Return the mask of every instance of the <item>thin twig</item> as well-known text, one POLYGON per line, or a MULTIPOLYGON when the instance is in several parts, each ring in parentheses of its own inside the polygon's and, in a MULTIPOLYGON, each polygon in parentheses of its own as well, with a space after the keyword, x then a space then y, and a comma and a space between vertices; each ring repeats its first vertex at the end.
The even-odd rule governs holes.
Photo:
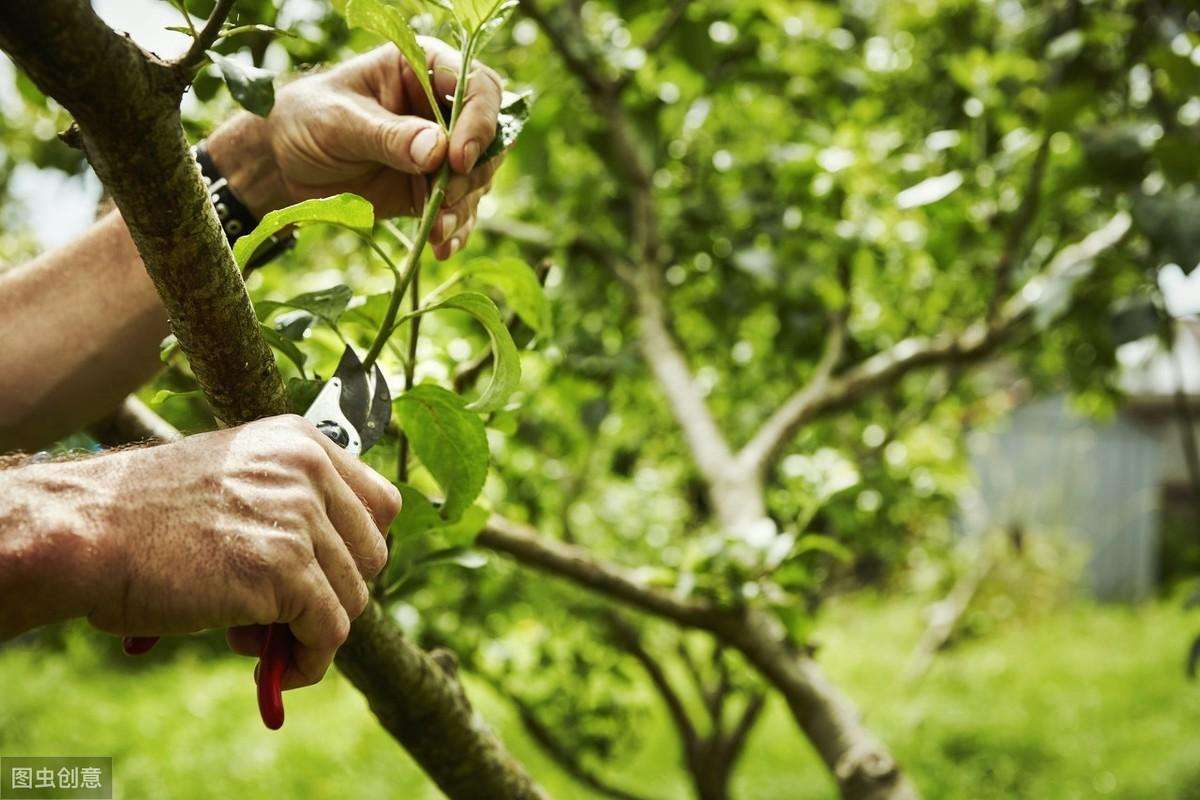
POLYGON ((236 0, 218 0, 209 18, 204 26, 195 37, 191 45, 185 53, 172 64, 175 69, 182 72, 189 72, 205 58, 205 51, 209 50, 220 35, 222 27, 236 0))

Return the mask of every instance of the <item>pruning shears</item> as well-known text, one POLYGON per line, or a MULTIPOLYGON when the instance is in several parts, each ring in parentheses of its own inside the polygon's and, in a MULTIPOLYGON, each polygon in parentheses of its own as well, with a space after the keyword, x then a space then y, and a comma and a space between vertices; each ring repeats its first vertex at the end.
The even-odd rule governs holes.
MULTIPOLYGON (((391 397, 384 375, 377 364, 368 372, 351 346, 347 345, 333 375, 324 385, 303 416, 337 446, 356 456, 365 453, 383 437, 390 419, 391 397)), ((273 731, 283 725, 282 677, 291 659, 294 640, 289 627, 281 622, 269 625, 259 656, 260 661, 257 673, 257 698, 263 723, 273 731)), ((122 646, 128 655, 137 655, 147 652, 157 641, 157 637, 125 637, 122 646)))

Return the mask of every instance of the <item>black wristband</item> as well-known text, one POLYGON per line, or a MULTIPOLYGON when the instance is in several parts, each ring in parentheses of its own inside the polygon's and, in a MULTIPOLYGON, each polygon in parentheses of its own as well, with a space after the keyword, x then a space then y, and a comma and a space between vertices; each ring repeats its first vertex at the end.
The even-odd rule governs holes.
MULTIPOLYGON (((260 221, 235 195, 227 180, 222 176, 201 142, 192 149, 200 168, 202 176, 228 242, 231 246, 240 238, 254 229, 260 221)), ((275 258, 296 244, 294 236, 290 232, 285 234, 274 234, 256 251, 245 267, 246 272, 275 258)))

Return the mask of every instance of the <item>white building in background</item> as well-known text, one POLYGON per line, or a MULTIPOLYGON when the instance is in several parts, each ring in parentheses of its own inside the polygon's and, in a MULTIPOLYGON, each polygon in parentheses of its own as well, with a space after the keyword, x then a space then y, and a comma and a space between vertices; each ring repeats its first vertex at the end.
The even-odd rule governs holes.
POLYGON ((1119 353, 1124 369, 1120 380, 1129 400, 1112 420, 1098 421, 1075 413, 1064 396, 1043 397, 1022 404, 997 425, 971 435, 968 452, 976 475, 975 490, 963 498, 963 518, 968 531, 1016 527, 1029 532, 1047 531, 1079 537, 1088 547, 1090 558, 1085 576, 1094 594, 1103 600, 1134 601, 1150 596, 1163 576, 1175 574, 1185 566, 1200 567, 1200 498, 1193 493, 1175 395, 1180 382, 1200 423, 1200 320, 1180 321, 1174 357, 1151 338, 1128 344, 1119 353))

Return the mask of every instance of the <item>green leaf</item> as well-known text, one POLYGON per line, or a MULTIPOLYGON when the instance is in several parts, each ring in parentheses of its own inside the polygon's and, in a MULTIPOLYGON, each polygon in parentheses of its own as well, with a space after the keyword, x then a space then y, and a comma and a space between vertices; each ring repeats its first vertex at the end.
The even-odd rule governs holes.
POLYGON ((451 4, 455 18, 471 35, 491 23, 502 22, 505 15, 517 5, 517 0, 452 0, 451 4))
POLYGON ((398 9, 378 0, 349 0, 344 13, 348 25, 365 29, 394 43, 407 62, 420 83, 432 107, 440 117, 440 106, 433 90, 429 75, 428 59, 405 15, 398 9))
POLYGON ((495 288, 503 294, 509 306, 529 327, 539 334, 548 334, 552 326, 550 305, 534 270, 519 258, 510 257, 499 260, 482 259, 475 260, 463 269, 463 275, 468 283, 481 283, 495 288))
POLYGON ((234 99, 244 108, 261 117, 266 117, 273 107, 275 98, 273 81, 275 76, 273 72, 252 66, 245 65, 209 49, 206 53, 220 71, 234 99))
POLYGON ((334 325, 344 312, 352 296, 352 290, 344 284, 339 284, 329 288, 302 294, 284 301, 260 301, 254 305, 260 319, 265 318, 279 308, 290 308, 305 311, 334 325))
POLYGON ((159 348, 159 356, 162 363, 169 363, 175 354, 179 352, 180 346, 178 341, 174 334, 170 334, 161 341, 159 348))
POLYGON ((432 566, 438 564, 450 564, 473 570, 481 568, 487 564, 487 556, 481 552, 463 547, 454 547, 432 552, 417 559, 415 563, 422 566, 432 566))
POLYGON ((299 350, 295 343, 285 337, 271 326, 260 323, 260 329, 267 342, 286 356, 295 364, 302 377, 306 375, 304 366, 307 358, 303 352, 299 350))
POLYGON ((291 225, 299 226, 317 223, 334 224, 362 234, 369 234, 374 226, 374 211, 370 202, 356 194, 344 193, 331 197, 308 200, 266 214, 255 229, 238 240, 233 249, 235 258, 239 266, 244 268, 259 247, 277 232, 291 225))
POLYGON ((401 511, 392 525, 392 531, 395 537, 406 538, 415 536, 442 524, 442 520, 437 509, 427 497, 414 487, 403 483, 397 485, 402 497, 401 511))
POLYGON ((417 567, 427 567, 439 563, 451 562, 475 568, 458 559, 465 558, 472 564, 478 560, 478 555, 468 550, 486 523, 489 513, 478 505, 470 507, 456 523, 445 524, 434 503, 412 485, 397 484, 403 500, 401 511, 391 528, 392 535, 391 558, 382 580, 388 595, 395 593, 407 580, 417 567))
POLYGON ((478 415, 467 410, 462 398, 438 386, 423 383, 398 397, 394 404, 398 424, 408 437, 414 452, 445 493, 441 515, 446 521, 457 522, 479 494, 486 477, 489 455, 484 425, 478 415))
POLYGON ((295 342, 303 340, 307 332, 318 319, 314 314, 303 310, 296 310, 281 315, 274 321, 273 328, 287 339, 295 342))
POLYGON ((149 403, 153 406, 157 406, 169 400, 184 398, 195 396, 202 396, 201 391, 197 389, 185 391, 176 391, 168 389, 161 389, 154 394, 149 403))
POLYGON ((828 536, 820 534, 805 534, 798 539, 792 553, 792 558, 808 552, 822 552, 844 563, 850 563, 853 559, 853 553, 842 543, 828 536))
POLYGON ((444 542, 453 547, 466 547, 472 545, 478 535, 483 529, 490 515, 488 511, 479 505, 473 505, 465 511, 457 522, 440 526, 435 530, 444 542))
POLYGON ((521 132, 529 116, 531 99, 529 94, 514 94, 506 92, 503 97, 499 115, 496 135, 480 158, 480 164, 500 154, 508 149, 514 144, 521 132))
POLYGON ((257 24, 235 25, 227 24, 225 28, 221 31, 220 38, 223 40, 235 36, 250 33, 264 34, 268 36, 275 36, 291 38, 297 38, 297 35, 291 31, 265 24, 257 24))
POLYGON ((483 325, 491 341, 494 357, 494 364, 491 379, 480 397, 465 407, 469 410, 479 412, 488 412, 500 409, 520 383, 521 368, 519 354, 508 330, 500 316, 498 308, 490 298, 475 292, 464 292, 450 297, 422 310, 421 314, 444 309, 452 309, 464 311, 472 316, 483 325))

